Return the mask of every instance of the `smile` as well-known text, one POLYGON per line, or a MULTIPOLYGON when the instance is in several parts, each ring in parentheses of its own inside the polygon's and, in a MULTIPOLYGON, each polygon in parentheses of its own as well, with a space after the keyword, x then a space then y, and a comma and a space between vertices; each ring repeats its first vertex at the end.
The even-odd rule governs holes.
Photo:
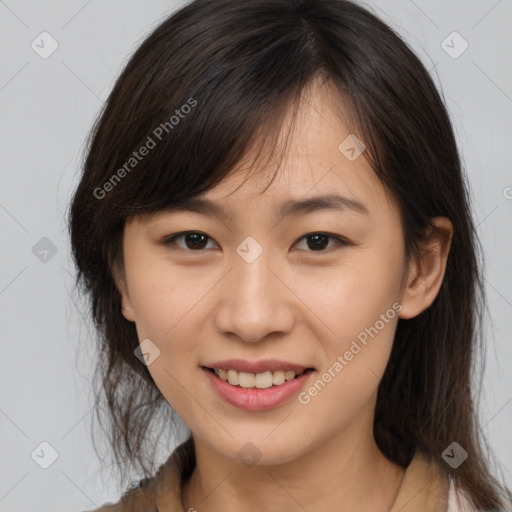
POLYGON ((304 370, 297 372, 293 370, 283 371, 285 370, 267 371, 260 373, 254 373, 239 371, 232 369, 209 369, 212 371, 222 380, 234 386, 239 386, 245 388, 252 388, 265 389, 274 386, 280 386, 286 382, 290 381, 303 374, 304 370))
POLYGON ((298 394, 315 371, 311 368, 304 369, 297 372, 293 370, 279 370, 254 373, 239 371, 232 369, 215 369, 207 367, 201 367, 214 391, 226 402, 232 406, 250 411, 260 411, 279 407, 287 402, 294 396, 298 394))

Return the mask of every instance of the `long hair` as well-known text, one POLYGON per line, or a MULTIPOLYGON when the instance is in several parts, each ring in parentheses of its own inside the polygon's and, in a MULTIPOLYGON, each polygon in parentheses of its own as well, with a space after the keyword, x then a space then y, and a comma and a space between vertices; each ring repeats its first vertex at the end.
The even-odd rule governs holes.
POLYGON ((146 450, 157 442, 151 428, 160 413, 171 411, 145 366, 133 354, 139 343, 134 324, 121 315, 121 297, 113 278, 114 269, 122 267, 122 240, 124 224, 129 216, 157 212, 216 186, 252 148, 258 148, 257 157, 275 158, 277 142, 286 113, 296 108, 302 95, 318 77, 336 87, 350 116, 351 129, 367 146, 363 156, 400 207, 407 257, 415 255, 433 216, 447 216, 455 228, 443 282, 434 303, 414 319, 399 319, 389 363, 379 386, 373 433, 380 450, 391 461, 406 468, 417 449, 436 461, 479 510, 495 510, 503 505, 502 488, 490 471, 486 442, 479 427, 474 390, 478 356, 483 350, 483 321, 486 304, 479 256, 481 251, 471 214, 470 196, 449 116, 443 101, 426 68, 398 35, 370 11, 346 0, 194 0, 169 16, 142 42, 119 77, 89 136, 81 178, 71 203, 69 222, 73 256, 77 269, 77 284, 90 299, 91 313, 99 335, 97 417, 106 424, 112 451, 121 471, 132 465, 141 469, 146 476, 154 473, 152 456, 146 450), (468 460, 454 470, 440 456, 454 440, 468 452, 468 460))

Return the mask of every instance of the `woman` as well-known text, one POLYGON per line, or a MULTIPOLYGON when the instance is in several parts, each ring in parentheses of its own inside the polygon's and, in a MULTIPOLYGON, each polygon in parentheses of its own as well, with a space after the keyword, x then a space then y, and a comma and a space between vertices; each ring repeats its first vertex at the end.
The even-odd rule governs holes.
POLYGON ((427 71, 405 43, 377 17, 352 2, 341 0, 196 0, 181 8, 156 28, 136 51, 117 82, 92 133, 83 173, 71 205, 70 229, 79 282, 90 296, 94 320, 101 335, 100 391, 108 408, 112 450, 123 474, 132 463, 143 470, 145 478, 106 511, 329 510, 404 511, 505 510, 511 494, 491 475, 473 403, 472 362, 477 355, 483 286, 465 180, 448 114, 427 71), (144 450, 158 441, 149 428, 160 411, 181 419, 191 432, 154 475, 155 457, 144 450))

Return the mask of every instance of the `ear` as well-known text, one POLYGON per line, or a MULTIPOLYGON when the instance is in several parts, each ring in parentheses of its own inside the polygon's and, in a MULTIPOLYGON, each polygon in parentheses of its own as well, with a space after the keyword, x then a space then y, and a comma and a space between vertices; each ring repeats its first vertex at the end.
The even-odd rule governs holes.
POLYGON ((121 295, 121 312, 126 319, 133 322, 135 321, 135 318, 131 302, 129 296, 125 273, 124 268, 119 268, 119 266, 115 266, 113 270, 113 278, 116 285, 121 295))
POLYGON ((421 243, 419 256, 411 256, 406 283, 402 292, 402 309, 399 315, 400 318, 408 319, 417 316, 431 305, 438 293, 443 280, 449 251, 453 234, 453 225, 447 217, 435 217, 431 220, 438 230, 430 230, 425 240, 421 243))

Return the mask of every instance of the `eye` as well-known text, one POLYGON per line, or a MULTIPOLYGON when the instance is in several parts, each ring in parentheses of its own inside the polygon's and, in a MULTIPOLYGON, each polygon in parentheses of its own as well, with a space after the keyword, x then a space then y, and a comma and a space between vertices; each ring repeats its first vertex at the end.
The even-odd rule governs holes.
POLYGON ((308 248, 312 248, 312 251, 306 251, 309 252, 328 252, 324 250, 329 244, 329 239, 335 241, 338 246, 344 246, 349 245, 349 242, 345 239, 339 236, 328 233, 320 232, 316 233, 312 233, 305 235, 299 239, 299 241, 306 240, 306 245, 308 248))
POLYGON ((198 250, 204 249, 206 240, 211 239, 205 234, 200 232, 194 231, 189 231, 170 235, 164 238, 161 243, 167 246, 174 245, 179 245, 175 242, 178 240, 184 238, 186 246, 186 248, 190 249, 195 252, 198 252, 198 250))
MULTIPOLYGON (((187 231, 167 236, 159 242, 163 245, 169 246, 173 249, 175 248, 171 246, 178 246, 178 248, 190 252, 201 252, 206 246, 208 240, 214 240, 204 233, 196 231, 187 231), (185 248, 176 242, 182 238, 185 243, 185 248)), ((328 252, 324 249, 329 246, 329 239, 335 241, 340 246, 345 246, 350 245, 349 241, 342 237, 328 233, 322 232, 316 232, 305 235, 298 240, 295 244, 306 239, 306 246, 312 250, 306 250, 306 252, 328 252)))

